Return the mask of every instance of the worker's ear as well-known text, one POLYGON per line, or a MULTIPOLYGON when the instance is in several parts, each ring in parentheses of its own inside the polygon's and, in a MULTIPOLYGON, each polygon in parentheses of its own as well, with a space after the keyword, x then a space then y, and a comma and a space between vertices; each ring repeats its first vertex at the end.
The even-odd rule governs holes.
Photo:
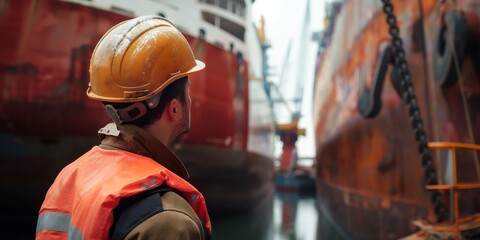
POLYGON ((181 111, 180 106, 181 108, 179 101, 175 98, 173 98, 168 104, 166 109, 168 117, 172 120, 176 120, 180 118, 181 116, 181 111))

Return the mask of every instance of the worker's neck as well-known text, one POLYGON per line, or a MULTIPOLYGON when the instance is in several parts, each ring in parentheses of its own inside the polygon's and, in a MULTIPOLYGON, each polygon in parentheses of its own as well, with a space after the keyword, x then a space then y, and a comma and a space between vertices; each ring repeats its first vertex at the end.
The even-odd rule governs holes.
POLYGON ((161 118, 155 122, 145 127, 145 130, 151 134, 166 146, 167 146, 168 148, 171 143, 172 128, 173 127, 169 126, 169 123, 162 120, 165 118, 161 118))

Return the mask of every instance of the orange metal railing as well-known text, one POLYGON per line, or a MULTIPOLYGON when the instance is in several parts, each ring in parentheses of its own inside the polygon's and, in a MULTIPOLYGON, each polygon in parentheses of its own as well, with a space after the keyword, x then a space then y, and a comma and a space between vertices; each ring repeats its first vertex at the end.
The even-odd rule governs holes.
MULTIPOLYGON (((450 190, 450 192, 453 192, 453 203, 450 205, 453 210, 454 226, 454 230, 458 238, 461 230, 462 231, 476 228, 478 224, 462 224, 469 219, 472 220, 473 219, 467 218, 460 220, 459 216, 458 203, 458 196, 460 190, 471 189, 480 189, 480 183, 459 183, 457 179, 457 165, 456 150, 459 149, 476 150, 480 150, 480 145, 470 144, 465 143, 447 142, 431 142, 427 145, 432 149, 445 149, 450 151, 452 163, 452 184, 427 185, 426 189, 431 190, 450 190)), ((438 226, 437 230, 442 230, 448 231, 448 227, 444 225, 442 226, 444 227, 438 226)))

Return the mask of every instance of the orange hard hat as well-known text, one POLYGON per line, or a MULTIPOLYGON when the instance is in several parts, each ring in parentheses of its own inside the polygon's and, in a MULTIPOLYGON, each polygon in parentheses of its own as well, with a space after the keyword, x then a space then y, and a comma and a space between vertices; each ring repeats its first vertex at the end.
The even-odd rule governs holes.
POLYGON ((159 93, 172 82, 189 74, 200 70, 206 67, 204 63, 195 59, 189 44, 183 35, 172 23, 165 19, 157 16, 142 16, 119 23, 107 32, 99 41, 92 55, 90 63, 90 82, 86 94, 92 99, 109 102, 134 102, 146 100, 159 93))

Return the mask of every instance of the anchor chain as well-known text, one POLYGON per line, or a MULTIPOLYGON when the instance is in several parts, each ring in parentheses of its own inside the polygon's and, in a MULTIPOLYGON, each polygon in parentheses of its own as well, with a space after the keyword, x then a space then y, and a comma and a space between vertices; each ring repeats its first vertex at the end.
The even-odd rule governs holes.
MULTIPOLYGON (((421 157, 421 161, 424 171, 425 180, 427 185, 437 185, 437 176, 434 164, 428 148, 427 139, 416 98, 413 88, 410 71, 406 59, 406 55, 403 46, 403 42, 400 36, 400 31, 397 24, 393 6, 390 0, 381 0, 383 4, 383 10, 386 15, 386 20, 389 27, 394 58, 394 69, 391 71, 396 71, 395 74, 399 77, 403 100, 405 101, 407 105, 412 127, 414 131, 416 143, 417 143, 418 151, 421 157)), ((439 191, 431 191, 430 199, 433 205, 436 218, 439 223, 445 220, 445 211, 439 191)))

